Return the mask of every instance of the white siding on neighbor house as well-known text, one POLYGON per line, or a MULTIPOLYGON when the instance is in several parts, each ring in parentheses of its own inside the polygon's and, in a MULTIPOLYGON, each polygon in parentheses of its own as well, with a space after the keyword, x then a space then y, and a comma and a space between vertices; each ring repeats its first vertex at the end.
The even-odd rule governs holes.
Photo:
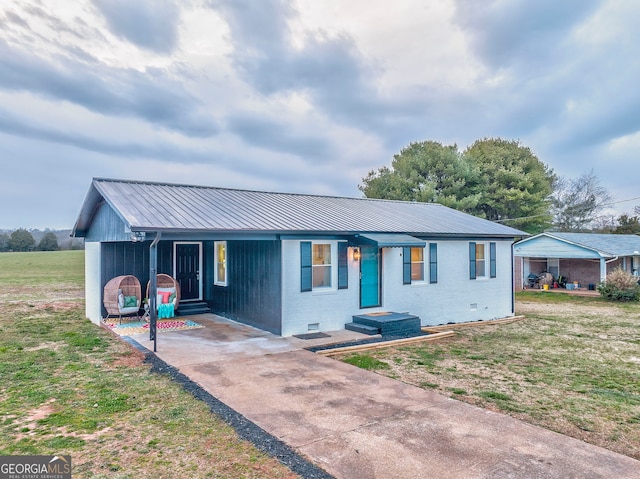
MULTIPOLYGON (((403 284, 402 248, 382 248, 381 307, 360 309, 359 304, 359 263, 353 260, 351 247, 348 255, 349 277, 349 289, 326 292, 300 292, 300 241, 283 240, 282 336, 306 333, 317 324, 319 331, 341 330, 351 320, 353 315, 382 311, 406 312, 419 316, 423 326, 455 322, 486 320, 513 316, 512 303, 512 260, 511 241, 496 241, 496 278, 469 279, 469 240, 444 240, 436 241, 438 249, 438 284, 429 284, 428 246, 425 250, 425 282, 407 285, 403 284)), ((489 276, 489 240, 487 246, 486 271, 489 276)), ((332 247, 337 248, 335 240, 332 247)))
POLYGON ((100 324, 102 317, 102 299, 101 276, 101 243, 97 242, 85 242, 85 298, 86 302, 85 311, 86 317, 96 324, 100 324))
POLYGON ((557 239, 545 236, 541 236, 530 239, 514 244, 514 255, 521 257, 544 258, 600 258, 600 255, 595 250, 587 248, 557 239))

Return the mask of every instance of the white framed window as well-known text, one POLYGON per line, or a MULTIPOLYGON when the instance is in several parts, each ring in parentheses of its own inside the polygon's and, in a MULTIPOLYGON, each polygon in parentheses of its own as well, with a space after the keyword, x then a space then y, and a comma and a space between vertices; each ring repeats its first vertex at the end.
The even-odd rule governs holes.
POLYGON ((312 290, 323 289, 331 289, 333 286, 332 244, 328 243, 312 243, 312 290))
POLYGON ((487 276, 486 271, 486 253, 487 249, 485 243, 476 243, 475 255, 476 267, 476 278, 484 278, 487 276))
POLYGON ((469 242, 469 276, 471 280, 480 279, 497 278, 497 242, 491 242, 487 243, 483 242, 469 242))
POLYGON ((214 277, 214 284, 220 286, 227 286, 228 282, 227 271, 227 241, 214 241, 214 260, 215 264, 214 277))
POLYGON ((425 277, 424 274, 424 247, 411 247, 411 282, 424 282, 425 277))

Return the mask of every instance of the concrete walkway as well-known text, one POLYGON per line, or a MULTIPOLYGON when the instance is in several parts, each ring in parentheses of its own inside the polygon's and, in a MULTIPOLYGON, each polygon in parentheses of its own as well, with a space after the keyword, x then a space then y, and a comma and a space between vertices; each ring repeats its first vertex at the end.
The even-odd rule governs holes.
MULTIPOLYGON (((320 342, 337 342, 359 337, 358 333, 343 331, 331 333, 331 338, 308 341, 292 338, 283 338, 211 315, 193 318, 207 327, 202 329, 158 334, 158 356, 198 383, 211 394, 336 477, 361 479, 372 478, 416 479, 421 478, 519 478, 525 479, 614 478, 640 479, 640 461, 495 413, 415 387, 303 350, 320 342)), ((153 346, 145 336, 135 336, 135 340, 152 351, 153 346)))

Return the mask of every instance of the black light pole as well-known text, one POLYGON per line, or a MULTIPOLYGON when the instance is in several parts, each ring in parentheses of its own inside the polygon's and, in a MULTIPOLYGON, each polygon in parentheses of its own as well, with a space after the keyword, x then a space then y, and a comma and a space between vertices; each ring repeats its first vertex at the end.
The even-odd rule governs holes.
POLYGON ((161 237, 161 233, 157 232, 156 236, 150 246, 150 284, 149 293, 150 335, 149 339, 154 342, 153 352, 157 351, 157 333, 156 329, 157 325, 157 245, 161 237))

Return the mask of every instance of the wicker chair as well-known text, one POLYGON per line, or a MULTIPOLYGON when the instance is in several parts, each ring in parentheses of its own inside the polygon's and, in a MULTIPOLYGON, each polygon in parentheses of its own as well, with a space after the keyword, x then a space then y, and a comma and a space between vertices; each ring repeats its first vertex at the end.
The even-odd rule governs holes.
POLYGON ((135 276, 129 275, 124 275, 113 278, 105 285, 103 293, 103 303, 107 313, 107 318, 110 316, 118 316, 121 323, 122 317, 135 314, 138 318, 141 304, 141 286, 139 281, 135 276), (130 297, 136 297, 136 302, 135 306, 126 304, 127 301, 131 301, 130 297))
MULTIPOLYGON (((180 299, 180 286, 177 280, 175 280, 172 276, 165 274, 157 274, 157 285, 158 293, 165 292, 175 293, 175 296, 173 300, 173 308, 174 312, 178 310, 178 307, 180 299)), ((146 298, 149 298, 150 280, 147 284, 146 293, 146 298)), ((161 305, 158 303, 158 307, 161 305)))

